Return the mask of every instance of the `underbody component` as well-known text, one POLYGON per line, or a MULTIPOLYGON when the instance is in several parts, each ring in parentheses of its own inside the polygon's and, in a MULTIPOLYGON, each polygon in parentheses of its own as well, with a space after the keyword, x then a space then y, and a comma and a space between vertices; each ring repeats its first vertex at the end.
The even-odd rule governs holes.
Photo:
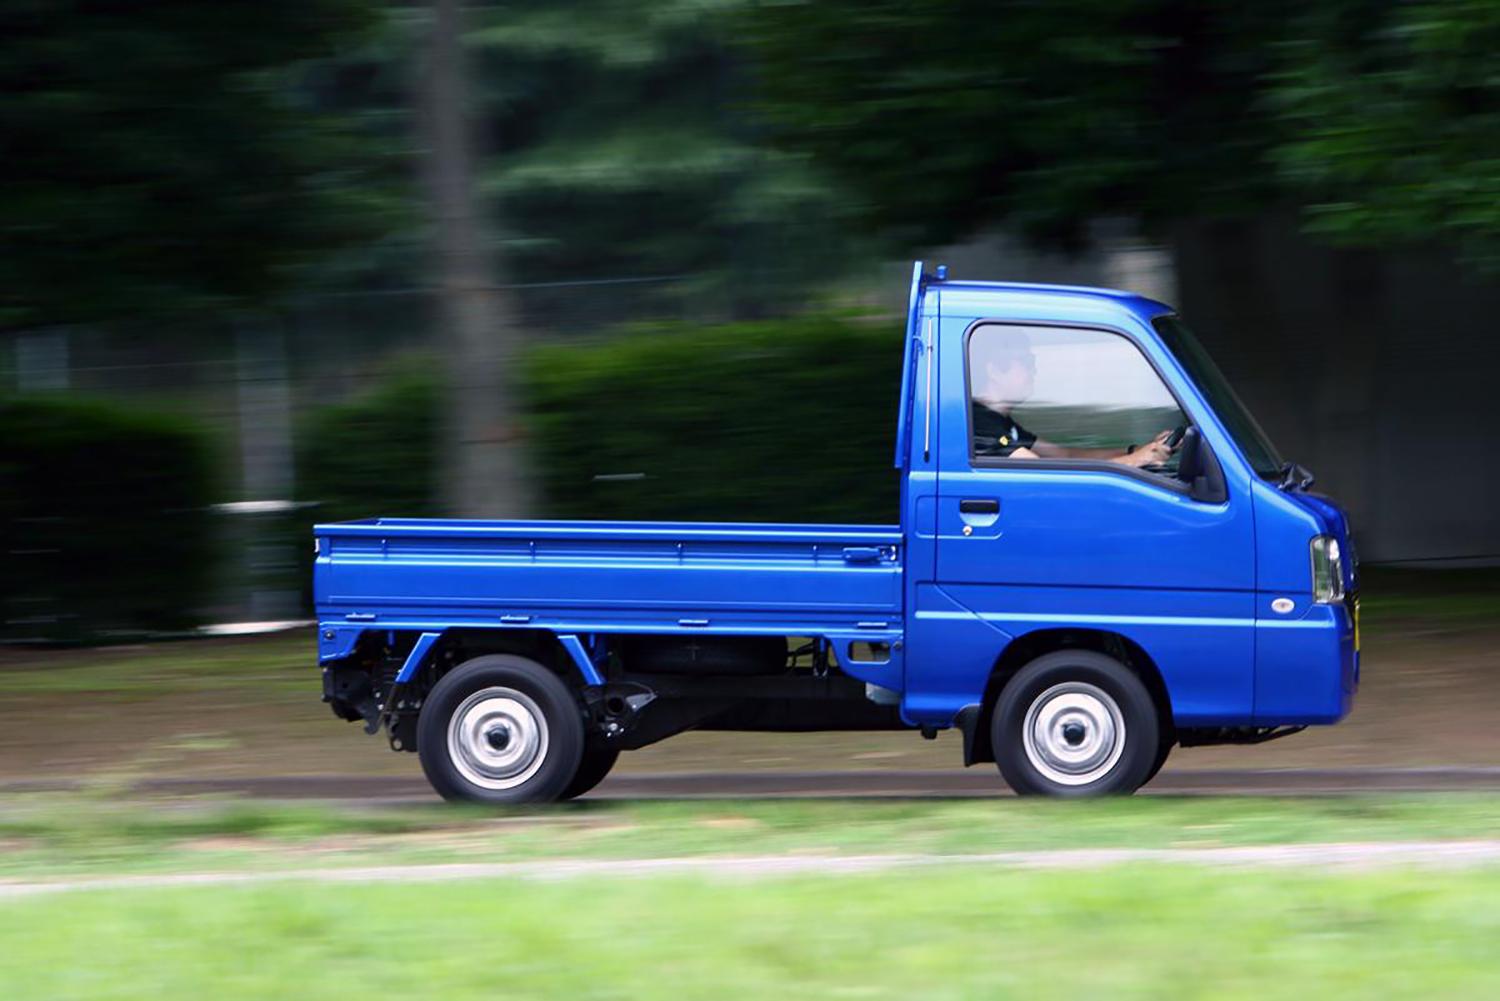
POLYGON ((774 677, 655 675, 634 675, 583 691, 588 715, 593 729, 614 748, 637 749, 689 729, 800 732, 820 730, 875 730, 904 728, 895 707, 876 705, 866 700, 864 683, 845 677, 786 676, 774 677))
POLYGON ((1178 728, 1178 742, 1184 747, 1236 744, 1258 744, 1293 735, 1306 729, 1305 725, 1290 726, 1178 728))

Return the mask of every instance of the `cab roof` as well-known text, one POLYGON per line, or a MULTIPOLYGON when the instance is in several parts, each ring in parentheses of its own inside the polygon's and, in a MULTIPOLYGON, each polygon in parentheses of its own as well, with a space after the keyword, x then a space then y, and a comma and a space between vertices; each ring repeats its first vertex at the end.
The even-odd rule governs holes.
POLYGON ((966 307, 972 307, 977 315, 992 308, 997 300, 1003 300, 1009 307, 1029 300, 1037 306, 1046 305, 1065 313, 1070 311, 1069 306, 1083 312, 1096 313, 1101 306, 1124 309, 1147 321, 1158 315, 1175 312, 1171 306, 1136 293, 1109 288, 1053 284, 947 279, 924 275, 923 286, 925 291, 942 290, 945 312, 963 313, 966 307))

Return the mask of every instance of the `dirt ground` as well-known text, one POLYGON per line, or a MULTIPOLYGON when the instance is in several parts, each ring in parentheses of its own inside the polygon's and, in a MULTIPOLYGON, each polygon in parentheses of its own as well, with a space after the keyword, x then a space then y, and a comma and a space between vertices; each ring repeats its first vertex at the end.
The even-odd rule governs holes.
MULTIPOLYGON (((0 695, 0 782, 87 780, 105 785, 147 778, 342 775, 421 777, 415 755, 391 753, 381 737, 367 737, 360 726, 335 719, 321 702, 310 632, 271 639, 206 641, 172 645, 158 682, 148 671, 123 684, 97 665, 120 651, 0 652, 0 682, 15 679, 0 695), (190 674, 194 651, 205 651, 221 661, 212 673, 190 674), (237 656, 260 666, 242 673, 224 665, 237 656)), ((1474 621, 1443 627, 1371 629, 1365 636, 1363 683, 1353 714, 1339 726, 1317 728, 1267 746, 1178 749, 1166 768, 1500 766, 1500 621, 1474 621)), ((913 733, 686 734, 622 758, 620 773, 941 769, 961 767, 959 736, 950 732, 926 742, 913 733)), ((142 648, 131 655, 149 659, 154 648, 142 648)))

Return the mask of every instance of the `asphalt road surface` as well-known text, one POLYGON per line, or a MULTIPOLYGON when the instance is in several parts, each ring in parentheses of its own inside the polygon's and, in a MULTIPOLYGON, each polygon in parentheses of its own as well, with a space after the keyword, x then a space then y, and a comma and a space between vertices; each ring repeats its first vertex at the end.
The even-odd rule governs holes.
MULTIPOLYGON (((969 770, 917 771, 722 772, 659 774, 622 773, 610 777, 586 798, 598 800, 833 798, 979 798, 1009 795, 1008 790, 992 766, 977 766, 969 770)), ((1500 767, 1477 768, 1345 769, 1182 769, 1165 771, 1140 793, 1144 795, 1320 796, 1390 792, 1500 791, 1500 767)), ((328 800, 390 803, 431 802, 437 797, 420 778, 349 776, 269 777, 224 779, 147 779, 133 786, 137 791, 158 794, 228 794, 268 800, 328 800)), ((40 780, 0 784, 0 791, 45 791, 71 788, 73 784, 40 780)))

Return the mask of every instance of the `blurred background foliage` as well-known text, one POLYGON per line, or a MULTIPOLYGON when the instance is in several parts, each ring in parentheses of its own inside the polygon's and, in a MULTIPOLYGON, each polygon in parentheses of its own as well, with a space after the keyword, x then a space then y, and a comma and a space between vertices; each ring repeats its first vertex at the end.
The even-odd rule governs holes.
MULTIPOLYGON (((92 561, 100 593, 135 593, 98 622, 166 621, 191 606, 191 558, 204 527, 181 513, 226 500, 300 501, 317 517, 444 513, 444 447, 465 394, 446 391, 443 373, 465 370, 464 340, 445 340, 445 307, 479 295, 501 303, 524 348, 497 388, 525 405, 521 425, 498 437, 525 451, 539 513, 560 516, 889 520, 896 489, 887 461, 899 351, 899 297, 885 264, 947 242, 1018 233, 1031 247, 1086 253, 1103 219, 1148 243, 1168 244, 1180 227, 1287 215, 1316 240, 1388 254, 1439 246, 1485 281, 1500 260, 1500 5, 1476 0, 1267 0, 1261 4, 1176 0, 574 0, 470 3, 461 11, 470 149, 444 149, 423 94, 451 0, 222 3, 0 0, 0 336, 11 348, 3 445, 8 583, 45 579, 50 594, 72 594, 58 578, 36 577, 15 555, 50 546, 39 518, 84 504, 138 540, 165 527, 126 527, 154 501, 186 530, 149 549, 92 561), (424 192, 424 176, 453 154, 468 155, 480 281, 457 281, 434 236, 452 223, 424 192), (69 442, 49 467, 34 442, 69 442), (72 409, 85 389, 112 402, 72 409)), ((1381 280, 1363 263, 1335 280, 1366 290, 1381 280)), ((1231 251, 1247 244, 1232 226, 1206 238, 1231 251)), ((111 546, 104 529, 68 545, 111 546)), ((1358 399, 1381 397, 1371 377, 1358 399)))
POLYGON ((301 492, 316 504, 316 517, 322 520, 344 520, 370 516, 373 510, 389 516, 418 517, 438 515, 437 466, 440 386, 426 358, 401 358, 374 385, 354 397, 307 411, 296 431, 296 470, 301 492))
MULTIPOLYGON (((1133 214, 1149 229, 1182 218, 1260 211, 1267 203, 1303 206, 1316 232, 1377 244, 1452 238, 1488 261, 1500 226, 1500 105, 1493 56, 1500 39, 1500 7, 1485 0, 1272 0, 1256 5, 1178 0, 1071 0, 1049 4, 952 0, 561 0, 552 4, 474 3, 467 13, 479 179, 505 272, 519 285, 628 276, 683 276, 666 297, 710 287, 719 314, 756 316, 796 308, 814 279, 896 248, 946 241, 1003 221, 1042 239, 1077 245, 1100 215, 1133 214)), ((423 4, 344 0, 203 5, 7 0, 0 4, 0 132, 4 137, 0 322, 9 328, 117 318, 172 307, 263 308, 309 288, 423 281, 426 220, 413 180, 427 140, 411 97, 431 14, 423 4)))
POLYGON ((1448 241, 1490 272, 1500 264, 1500 74, 1495 53, 1500 52, 1500 5, 1484 0, 1423 0, 1411 3, 1310 5, 1292 22, 1268 102, 1289 133, 1272 157, 1287 181, 1306 194, 1308 224, 1315 233, 1351 243, 1378 247, 1415 239, 1448 241))
MULTIPOLYGON (((690 519, 725 510, 747 520, 888 522, 896 517, 896 479, 885 457, 893 446, 900 357, 893 352, 886 318, 843 314, 816 314, 789 319, 694 327, 662 322, 632 326, 625 336, 577 340, 533 348, 520 383, 533 453, 548 457, 541 470, 550 516, 563 518, 690 519), (821 434, 792 456, 785 443, 802 439, 813 424, 821 434)), ((297 468, 302 491, 317 502, 318 521, 370 516, 418 517, 439 515, 437 448, 441 388, 425 358, 407 358, 355 398, 309 411, 298 429, 297 468)))
POLYGON ((0 639, 44 635, 52 639, 70 640, 192 626, 219 565, 211 503, 221 495, 216 443, 208 432, 184 421, 93 401, 15 397, 0 401, 0 550, 7 554, 0 580, 0 639))
MULTIPOLYGON (((810 287, 837 275, 849 260, 848 216, 836 191, 804 154, 781 150, 768 143, 763 124, 749 107, 756 75, 748 54, 733 43, 750 0, 663 0, 650 4, 599 0, 562 0, 542 5, 501 4, 476 8, 471 33, 481 146, 488 151, 479 186, 494 208, 508 274, 520 283, 612 279, 621 276, 671 276, 682 280, 660 284, 618 320, 652 314, 751 317, 795 308, 810 287)), ((568 294, 533 288, 525 293, 533 298, 568 294)))
POLYGON ((381 21, 383 10, 362 0, 275 0, 207 6, 183 0, 138 4, 77 0, 7 0, 0 4, 0 189, 4 194, 0 272, 0 328, 111 320, 137 314, 264 304, 295 285, 300 270, 329 252, 378 237, 390 223, 393 206, 383 181, 389 151, 367 140, 361 119, 320 103, 307 83, 313 67, 358 41, 381 21))
POLYGON ((532 351, 524 384, 533 454, 547 457, 541 469, 548 516, 568 518, 687 519, 853 523, 891 523, 896 519, 898 482, 891 464, 901 360, 887 319, 816 314, 780 320, 743 322, 686 331, 675 325, 641 326, 608 341, 548 345, 532 351))
POLYGON ((1497 263, 1500 84, 1493 57, 1500 39, 1500 7, 1485 0, 1271 0, 1251 5, 1214 0, 1070 0, 1061 3, 877 0, 780 0, 755 6, 745 24, 761 65, 761 106, 781 143, 813 154, 859 194, 858 215, 879 230, 926 242, 953 240, 997 221, 1013 222, 1038 239, 1077 247, 1093 218, 1125 212, 1159 233, 1176 219, 1255 213, 1271 205, 1302 205, 1315 232, 1376 246, 1451 238, 1485 264, 1497 263))

